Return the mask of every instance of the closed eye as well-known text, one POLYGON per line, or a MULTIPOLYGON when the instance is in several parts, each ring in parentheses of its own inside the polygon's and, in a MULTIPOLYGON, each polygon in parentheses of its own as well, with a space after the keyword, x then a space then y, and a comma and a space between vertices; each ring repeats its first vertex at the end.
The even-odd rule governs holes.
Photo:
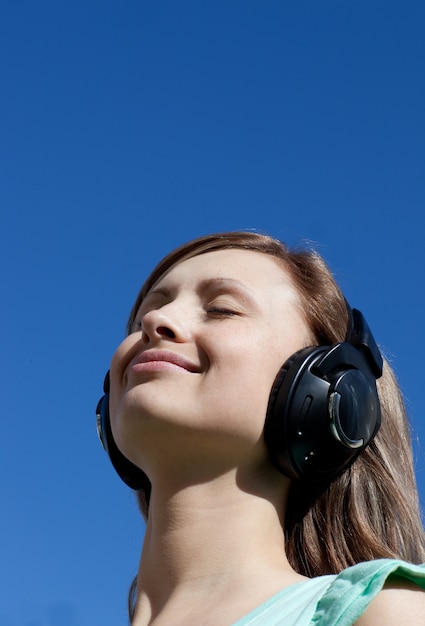
POLYGON ((132 322, 131 326, 131 330, 130 332, 132 333, 141 331, 142 327, 142 321, 138 319, 136 319, 132 322))
POLYGON ((239 314, 237 311, 225 307, 215 306, 210 306, 212 307, 208 307, 207 312, 208 314, 216 316, 235 316, 239 314))

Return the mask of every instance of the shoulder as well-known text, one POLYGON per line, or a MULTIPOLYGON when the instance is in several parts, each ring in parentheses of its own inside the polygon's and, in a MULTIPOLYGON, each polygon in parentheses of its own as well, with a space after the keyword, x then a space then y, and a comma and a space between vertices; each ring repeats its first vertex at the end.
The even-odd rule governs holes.
POLYGON ((339 573, 320 600, 312 623, 316 625, 361 626, 414 626, 418 624, 425 624, 425 565, 414 565, 401 561, 389 559, 383 559, 356 564, 339 573))
POLYGON ((403 580, 393 580, 385 585, 381 591, 376 595, 369 605, 365 612, 356 622, 356 626, 412 626, 416 624, 425 624, 425 590, 414 583, 403 580))

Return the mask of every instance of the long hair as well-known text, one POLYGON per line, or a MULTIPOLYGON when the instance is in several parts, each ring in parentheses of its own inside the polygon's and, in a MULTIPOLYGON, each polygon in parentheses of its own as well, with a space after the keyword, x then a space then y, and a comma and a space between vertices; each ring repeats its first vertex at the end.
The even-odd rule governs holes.
MULTIPOLYGON (((362 561, 380 558, 398 558, 414 563, 425 562, 425 536, 422 524, 414 469, 409 425, 402 397, 396 380, 388 362, 384 361, 383 375, 377 382, 382 414, 382 426, 373 442, 357 458, 352 465, 331 481, 307 485, 294 482, 290 488, 285 517, 285 538, 287 555, 290 563, 297 572, 310 577, 339 572, 346 567, 362 561)), ((282 242, 269 236, 251 232, 230 232, 203 236, 178 248, 165 257, 155 268, 143 286, 130 313, 127 327, 129 332, 141 303, 154 284, 175 265, 189 258, 212 251, 232 248, 257 251, 274 257, 289 274, 298 293, 305 317, 317 345, 332 345, 345 339, 348 321, 348 315, 345 299, 324 260, 314 250, 290 249, 282 242)), ((144 516, 148 517, 149 507, 150 483, 146 477, 146 487, 138 491, 139 506, 144 516)), ((129 605, 130 619, 134 610, 136 579, 130 588, 129 605)))

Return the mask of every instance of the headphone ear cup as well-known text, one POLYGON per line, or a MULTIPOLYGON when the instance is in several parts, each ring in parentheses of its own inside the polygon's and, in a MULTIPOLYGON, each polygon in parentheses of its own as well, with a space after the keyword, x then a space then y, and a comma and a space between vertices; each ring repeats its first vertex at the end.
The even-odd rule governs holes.
MULTIPOLYGON (((294 480, 300 479, 304 471, 298 462, 303 453, 301 442, 300 432, 305 432, 305 423, 311 404, 311 397, 307 394, 304 400, 297 403, 302 405, 300 414, 295 414, 293 408, 293 399, 296 391, 299 387, 299 381, 310 363, 314 361, 317 354, 322 352, 318 348, 310 347, 296 352, 289 358, 279 370, 271 391, 265 423, 264 437, 271 459, 280 472, 294 480)), ((304 451, 308 456, 308 450, 304 451)))
POLYGON ((304 348, 290 357, 279 371, 271 392, 265 425, 265 439, 272 460, 281 472, 292 479, 323 480, 332 478, 349 465, 370 442, 378 430, 381 417, 375 379, 362 353, 351 344, 341 343, 331 347, 314 347, 304 348))
POLYGON ((147 490, 150 486, 150 482, 145 473, 122 454, 115 442, 112 432, 109 411, 109 371, 105 377, 104 388, 105 394, 99 401, 96 410, 96 420, 98 436, 103 447, 108 454, 114 468, 122 480, 131 488, 136 490, 143 489, 147 490))

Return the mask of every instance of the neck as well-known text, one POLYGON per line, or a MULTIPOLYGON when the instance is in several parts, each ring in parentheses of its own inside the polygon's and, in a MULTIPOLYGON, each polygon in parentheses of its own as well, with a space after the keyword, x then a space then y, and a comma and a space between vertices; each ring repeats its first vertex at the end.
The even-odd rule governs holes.
MULTIPOLYGON (((253 599, 257 594, 259 603, 286 585, 299 579, 288 563, 284 547, 283 519, 288 482, 273 469, 268 467, 263 470, 268 480, 257 480, 254 486, 241 470, 232 471, 201 484, 170 487, 170 480, 153 486, 148 521, 138 575, 136 624, 150 624, 155 617, 170 610, 174 616, 186 606, 195 615, 197 605, 205 616, 206 606, 225 605, 225 599, 231 592, 233 600, 241 595, 246 603, 247 596, 253 599), (243 487, 250 483, 249 491, 243 487)), ((154 623, 169 623, 158 620, 154 623)))

